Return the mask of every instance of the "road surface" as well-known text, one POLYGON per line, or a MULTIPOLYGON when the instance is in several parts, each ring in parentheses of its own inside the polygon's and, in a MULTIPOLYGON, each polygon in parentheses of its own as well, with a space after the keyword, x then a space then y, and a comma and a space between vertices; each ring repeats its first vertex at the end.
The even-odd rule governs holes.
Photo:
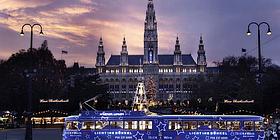
MULTIPOLYGON (((33 140, 62 140, 62 129, 44 129, 37 128, 33 129, 33 140)), ((24 140, 25 133, 25 129, 24 128, 21 128, 17 129, 12 129, 0 130, 0 140, 24 140)))

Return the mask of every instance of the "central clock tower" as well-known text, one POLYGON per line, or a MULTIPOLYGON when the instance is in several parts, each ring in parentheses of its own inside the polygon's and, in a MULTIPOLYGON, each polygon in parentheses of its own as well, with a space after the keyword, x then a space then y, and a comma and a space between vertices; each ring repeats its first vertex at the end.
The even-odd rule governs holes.
POLYGON ((149 0, 147 7, 145 23, 144 28, 144 56, 143 60, 144 64, 148 64, 152 65, 154 64, 158 64, 158 40, 157 27, 157 23, 155 14, 154 5, 152 0, 149 0))

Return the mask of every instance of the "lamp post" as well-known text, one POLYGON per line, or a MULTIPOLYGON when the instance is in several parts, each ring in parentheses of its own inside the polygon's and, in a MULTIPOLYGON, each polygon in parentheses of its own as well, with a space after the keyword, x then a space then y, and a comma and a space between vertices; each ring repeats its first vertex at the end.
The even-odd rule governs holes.
POLYGON ((270 27, 270 25, 266 22, 257 23, 255 22, 251 22, 248 26, 247 35, 250 36, 251 34, 250 27, 251 25, 255 25, 257 26, 258 40, 258 65, 259 65, 257 78, 257 82, 260 94, 261 100, 260 98, 261 105, 260 103, 261 112, 264 113, 263 100, 263 93, 261 89, 261 82, 260 78, 261 80, 262 67, 262 63, 261 48, 260 39, 261 41, 260 30, 261 25, 266 25, 267 27, 267 35, 271 35, 272 33, 270 27))
POLYGON ((255 25, 257 26, 258 34, 258 64, 259 62, 258 66, 259 65, 258 71, 259 77, 262 72, 262 60, 261 51, 260 36, 261 38, 260 33, 260 29, 261 25, 267 25, 267 35, 271 35, 272 33, 270 27, 270 25, 266 22, 257 23, 255 22, 251 22, 248 26, 247 35, 250 36, 251 34, 250 27, 251 25, 255 25))
MULTIPOLYGON (((27 114, 26 131, 25 136, 25 140, 32 140, 32 124, 31 120, 32 114, 32 78, 33 74, 32 73, 36 72, 36 69, 32 69, 34 70, 25 71, 26 75, 26 76, 28 79, 28 97, 27 114)), ((31 31, 30 32, 31 35, 30 40, 30 46, 31 58, 32 56, 33 39, 33 29, 35 26, 39 26, 40 28, 40 35, 43 35, 42 26, 39 24, 32 24, 34 25, 28 24, 24 24, 22 27, 22 29, 20 35, 23 36, 24 36, 24 30, 23 30, 25 26, 29 26, 31 31)))

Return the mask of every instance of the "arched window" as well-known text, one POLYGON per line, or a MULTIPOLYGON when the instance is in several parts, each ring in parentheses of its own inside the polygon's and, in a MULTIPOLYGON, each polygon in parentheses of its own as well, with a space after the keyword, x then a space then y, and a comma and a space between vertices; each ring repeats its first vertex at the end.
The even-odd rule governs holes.
POLYGON ((153 61, 153 51, 150 50, 149 53, 149 63, 152 63, 153 61))

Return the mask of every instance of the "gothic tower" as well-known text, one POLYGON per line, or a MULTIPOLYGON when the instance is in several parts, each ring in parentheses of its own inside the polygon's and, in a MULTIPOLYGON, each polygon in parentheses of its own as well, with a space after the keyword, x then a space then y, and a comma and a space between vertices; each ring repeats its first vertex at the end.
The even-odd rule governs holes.
POLYGON ((174 63, 172 64, 177 65, 182 65, 182 56, 180 48, 180 45, 179 40, 177 35, 176 41, 174 53, 174 63))
POLYGON ((206 59, 205 51, 204 49, 204 45, 203 41, 202 36, 200 36, 200 40, 199 47, 197 54, 198 54, 197 59, 197 63, 199 72, 205 72, 207 64, 206 59))
POLYGON ((126 42, 125 38, 123 38, 122 52, 121 50, 120 55, 121 53, 120 61, 120 65, 123 66, 127 66, 128 64, 128 54, 126 42))
POLYGON ((157 28, 157 24, 154 7, 153 0, 149 0, 148 3, 146 13, 146 17, 144 25, 144 56, 143 60, 144 64, 158 64, 158 39, 157 28))
POLYGON ((181 72, 182 60, 182 54, 180 49, 180 45, 179 40, 177 35, 176 41, 174 53, 174 57, 173 64, 175 68, 175 72, 179 73, 181 72))
POLYGON ((95 65, 97 69, 98 73, 100 73, 104 72, 105 62, 105 54, 103 44, 102 38, 101 36, 99 43, 97 54, 96 61, 96 65, 95 65))

